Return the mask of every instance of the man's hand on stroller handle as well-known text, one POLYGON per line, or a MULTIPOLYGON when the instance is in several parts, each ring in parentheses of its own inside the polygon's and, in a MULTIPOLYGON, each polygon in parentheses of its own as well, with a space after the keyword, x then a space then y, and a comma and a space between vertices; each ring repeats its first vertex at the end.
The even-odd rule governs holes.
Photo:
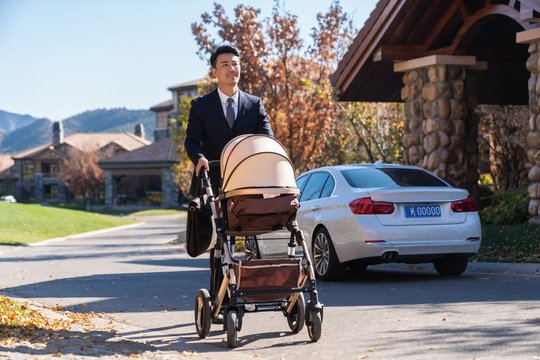
POLYGON ((204 157, 200 157, 198 160, 196 167, 196 176, 199 176, 200 171, 203 166, 208 172, 209 170, 208 160, 204 157))

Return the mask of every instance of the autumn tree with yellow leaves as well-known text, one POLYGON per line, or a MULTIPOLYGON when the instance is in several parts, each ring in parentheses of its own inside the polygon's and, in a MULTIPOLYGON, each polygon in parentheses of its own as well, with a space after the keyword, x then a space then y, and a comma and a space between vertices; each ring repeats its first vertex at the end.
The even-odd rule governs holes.
POLYGON ((207 58, 218 45, 225 43, 234 44, 241 53, 242 74, 239 86, 243 90, 260 97, 264 103, 275 137, 285 146, 298 174, 317 166, 333 164, 338 162, 337 154, 342 146, 339 135, 343 127, 343 122, 337 121, 340 111, 332 97, 332 90, 330 76, 336 68, 338 61, 355 33, 350 22, 338 2, 332 3, 327 13, 317 15, 318 26, 311 32, 312 44, 307 47, 300 36, 296 16, 280 10, 277 1, 270 18, 265 23, 259 19, 260 10, 241 4, 235 7, 235 19, 229 18, 221 5, 215 4, 214 12, 202 14, 200 23, 192 23, 192 31, 199 47, 198 54, 203 58, 207 58), (219 39, 214 39, 209 33, 209 28, 216 28, 219 39))

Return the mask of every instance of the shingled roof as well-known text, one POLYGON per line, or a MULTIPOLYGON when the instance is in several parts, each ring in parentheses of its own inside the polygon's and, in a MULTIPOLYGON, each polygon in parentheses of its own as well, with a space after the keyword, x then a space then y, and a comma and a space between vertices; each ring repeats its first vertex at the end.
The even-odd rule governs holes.
MULTIPOLYGON (((86 152, 98 150, 111 143, 115 143, 128 151, 131 151, 144 146, 151 144, 151 142, 147 140, 128 132, 121 133, 78 133, 68 136, 64 139, 63 144, 67 144, 80 150, 86 152)), ((52 142, 36 147, 20 153, 13 156, 13 159, 16 160, 28 158, 32 158, 46 150, 52 147, 52 142)))
POLYGON ((129 167, 143 167, 147 168, 158 167, 169 167, 179 162, 179 158, 175 151, 176 145, 170 138, 163 138, 150 145, 145 146, 132 151, 123 153, 101 161, 97 164, 102 168, 105 169, 129 167))
POLYGON ((416 59, 431 55, 465 55, 474 56, 476 60, 487 64, 487 69, 477 72, 478 82, 478 102, 482 104, 528 104, 527 82, 529 77, 525 64, 528 57, 527 45, 516 43, 516 33, 534 27, 538 19, 534 19, 534 13, 540 12, 540 4, 535 1, 479 1, 457 0, 440 1, 426 0, 380 0, 344 56, 332 77, 332 81, 336 95, 340 101, 393 102, 401 102, 402 73, 394 71, 395 62, 416 59))

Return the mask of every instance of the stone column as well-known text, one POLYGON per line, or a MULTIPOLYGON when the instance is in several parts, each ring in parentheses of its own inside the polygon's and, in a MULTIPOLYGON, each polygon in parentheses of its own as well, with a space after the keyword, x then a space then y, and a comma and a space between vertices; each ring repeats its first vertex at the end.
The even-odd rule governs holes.
POLYGON ((475 76, 468 71, 477 65, 474 56, 445 56, 436 55, 395 64, 395 70, 406 72, 403 76, 404 86, 400 95, 405 102, 405 117, 403 141, 404 151, 404 159, 407 164, 419 166, 448 181, 456 187, 468 189, 473 197, 478 196, 478 146, 477 142, 478 120, 474 112, 476 105, 475 76))
POLYGON ((43 200, 44 191, 43 178, 43 174, 41 173, 35 173, 34 178, 34 192, 35 200, 39 202, 43 200))
POLYGON ((529 223, 540 224, 540 28, 529 30, 517 33, 517 42, 530 44, 528 50, 529 56, 525 65, 531 74, 528 85, 529 95, 529 109, 530 113, 529 124, 529 132, 527 138, 528 150, 527 155, 529 171, 529 185, 528 189, 531 200, 529 203, 529 213, 531 216, 529 223))
POLYGON ((173 180, 173 176, 172 172, 170 168, 165 168, 161 170, 162 201, 162 208, 174 208, 178 206, 178 198, 177 189, 176 185, 173 180))
POLYGON ((113 207, 114 205, 114 177, 112 174, 111 170, 105 170, 105 202, 107 207, 113 207))

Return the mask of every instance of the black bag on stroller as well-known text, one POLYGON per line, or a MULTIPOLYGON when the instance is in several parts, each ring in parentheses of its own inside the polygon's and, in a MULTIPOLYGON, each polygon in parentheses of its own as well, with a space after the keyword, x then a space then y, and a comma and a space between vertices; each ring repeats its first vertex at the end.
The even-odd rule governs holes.
POLYGON ((212 211, 206 193, 190 201, 187 217, 186 230, 186 249, 188 254, 192 257, 196 257, 204 253, 213 247, 216 241, 215 226, 212 216, 212 211))

